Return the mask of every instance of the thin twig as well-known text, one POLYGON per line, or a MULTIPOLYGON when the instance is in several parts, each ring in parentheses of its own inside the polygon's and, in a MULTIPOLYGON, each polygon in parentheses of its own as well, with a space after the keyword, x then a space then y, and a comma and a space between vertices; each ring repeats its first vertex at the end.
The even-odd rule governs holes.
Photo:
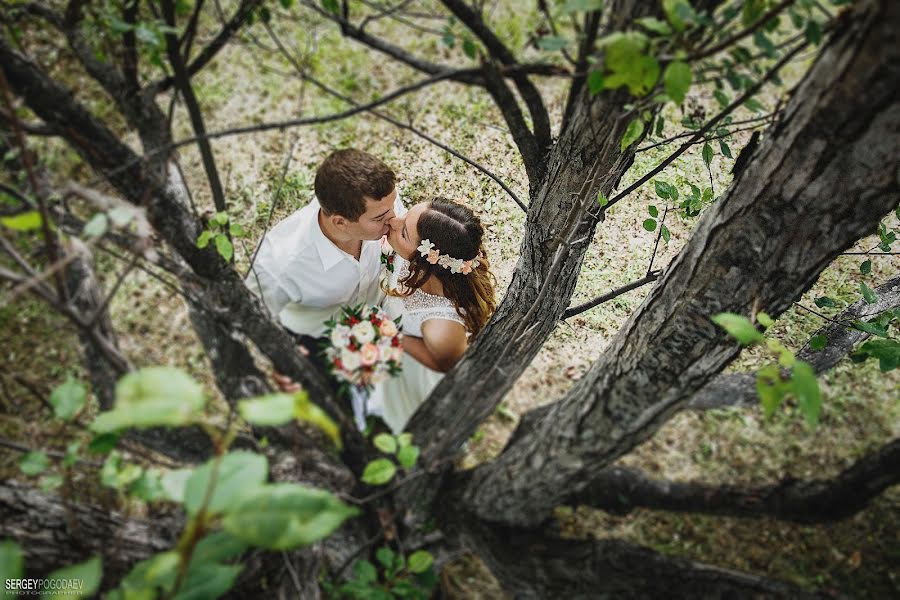
POLYGON ((613 290, 582 304, 567 309, 563 314, 562 319, 564 320, 582 313, 611 300, 623 294, 655 281, 660 277, 662 271, 653 271, 646 276, 640 279, 613 290))
POLYGON ((664 223, 668 210, 668 204, 664 208, 664 214, 662 218, 657 225, 659 225, 657 234, 646 276, 648 276, 652 273, 652 269, 661 236, 663 231, 664 223))

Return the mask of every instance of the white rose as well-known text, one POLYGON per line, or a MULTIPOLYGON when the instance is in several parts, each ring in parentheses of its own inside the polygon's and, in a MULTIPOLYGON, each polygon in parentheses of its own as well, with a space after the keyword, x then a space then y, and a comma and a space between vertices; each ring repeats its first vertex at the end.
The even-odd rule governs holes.
POLYGON ((332 345, 337 348, 343 348, 349 343, 350 333, 350 328, 344 325, 338 325, 332 330, 330 338, 332 345))
POLYGON ((369 321, 362 321, 352 327, 351 332, 352 336, 355 337, 359 344, 365 344, 373 341, 375 337, 375 331, 372 325, 369 321))
POLYGON ((391 358, 398 363, 403 361, 402 360, 404 352, 402 347, 393 347, 391 358))
POLYGON ((341 352, 341 361, 344 370, 352 372, 358 370, 360 366, 360 358, 358 353, 345 348, 341 352))

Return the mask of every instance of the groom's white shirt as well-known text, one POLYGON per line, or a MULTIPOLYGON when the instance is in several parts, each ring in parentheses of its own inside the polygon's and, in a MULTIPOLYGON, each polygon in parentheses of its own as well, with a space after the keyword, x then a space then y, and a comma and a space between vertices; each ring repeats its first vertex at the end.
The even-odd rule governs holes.
MULTIPOLYGON (((342 306, 364 304, 379 305, 385 296, 380 286, 381 262, 381 240, 363 241, 359 261, 339 248, 323 234, 318 221, 319 203, 314 197, 309 204, 280 222, 264 236, 252 269, 246 279, 247 286, 262 298, 270 313, 291 331, 316 337, 324 334, 326 321, 336 314, 342 306)), ((397 216, 406 213, 398 194, 394 206, 397 216)))

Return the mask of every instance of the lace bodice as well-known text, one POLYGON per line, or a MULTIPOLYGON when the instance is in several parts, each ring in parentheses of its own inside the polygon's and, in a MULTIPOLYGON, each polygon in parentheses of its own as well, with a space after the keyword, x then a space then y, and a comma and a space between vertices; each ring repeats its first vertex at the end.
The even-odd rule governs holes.
MULTIPOLYGON (((442 319, 454 321, 465 325, 464 321, 457 312, 453 302, 446 297, 429 294, 418 289, 408 296, 388 296, 384 303, 385 310, 393 318, 402 315, 401 325, 404 334, 418 337, 422 337, 421 327, 427 321, 433 319, 442 319)), ((399 281, 408 275, 408 261, 396 254, 394 273, 388 273, 388 284, 391 289, 400 289, 399 281)))

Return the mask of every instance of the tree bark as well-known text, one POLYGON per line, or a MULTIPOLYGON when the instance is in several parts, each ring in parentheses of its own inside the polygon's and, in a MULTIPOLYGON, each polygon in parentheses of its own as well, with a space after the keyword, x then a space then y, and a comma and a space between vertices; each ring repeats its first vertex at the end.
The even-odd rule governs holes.
POLYGON ((795 93, 781 121, 753 161, 712 208, 707 210, 687 245, 598 361, 529 435, 517 436, 498 459, 476 470, 464 495, 468 507, 482 518, 517 525, 540 524, 565 497, 583 488, 590 476, 650 436, 739 353, 740 347, 708 318, 720 312, 747 314, 760 309, 776 317, 815 282, 817 275, 845 248, 874 229, 881 217, 896 205, 898 196, 897 168, 900 164, 900 102, 895 92, 900 86, 899 4, 886 1, 863 3, 850 12, 795 93))

